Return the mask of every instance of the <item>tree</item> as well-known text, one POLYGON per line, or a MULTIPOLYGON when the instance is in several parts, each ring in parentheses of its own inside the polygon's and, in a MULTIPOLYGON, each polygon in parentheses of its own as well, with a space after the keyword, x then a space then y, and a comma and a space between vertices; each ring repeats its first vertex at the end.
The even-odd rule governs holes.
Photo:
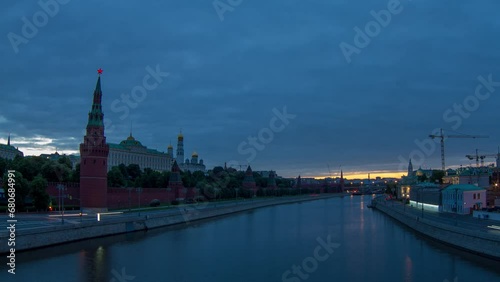
POLYGON ((33 204, 36 209, 39 210, 46 210, 48 206, 50 199, 49 195, 46 190, 48 185, 46 178, 45 180, 41 175, 37 175, 33 180, 30 185, 30 194, 33 200, 33 204))
POLYGON ((419 182, 424 182, 428 179, 426 174, 425 173, 417 177, 419 182))
POLYGON ((72 163, 68 156, 64 155, 60 157, 57 161, 57 163, 58 163, 65 166, 66 167, 70 170, 72 170, 72 163))
POLYGON ((16 171, 21 173, 26 180, 31 181, 40 173, 42 168, 46 163, 51 162, 47 158, 37 157, 32 156, 26 157, 16 156, 12 162, 12 169, 16 171))
POLYGON ((181 173, 181 176, 184 187, 194 187, 196 184, 195 180, 191 172, 190 171, 186 171, 181 173))
POLYGON ((137 180, 138 185, 139 187, 156 188, 161 187, 157 185, 161 177, 161 173, 156 171, 154 171, 150 168, 145 168, 143 173, 142 174, 137 180))
POLYGON ((156 187, 164 188, 168 187, 168 183, 170 176, 171 172, 167 171, 163 171, 160 175, 157 181, 156 187))
POLYGON ((45 162, 41 168, 41 174, 47 181, 52 182, 66 182, 70 179, 71 169, 72 168, 68 168, 65 164, 61 164, 57 162, 51 161, 47 161, 49 162, 45 162))
POLYGON ((212 170, 215 175, 219 175, 223 170, 224 172, 224 168, 220 166, 216 166, 216 168, 215 166, 213 170, 212 170))
POLYGON ((131 181, 135 181, 137 178, 141 176, 142 172, 138 164, 129 164, 127 167, 127 174, 130 178, 131 181))
POLYGON ((108 173, 107 178, 108 183, 108 187, 121 187, 125 186, 126 182, 126 181, 121 171, 118 167, 114 166, 108 173))
POLYGON ((441 170, 434 170, 429 180, 433 183, 437 183, 442 184, 443 182, 443 177, 445 176, 445 172, 441 170))
POLYGON ((0 173, 2 173, 2 174, 8 169, 11 164, 10 160, 4 159, 5 158, 0 158, 0 173))
POLYGON ((70 181, 73 182, 79 182, 80 180, 80 163, 76 163, 74 171, 73 169, 70 176, 70 181))
POLYGON ((194 183, 199 183, 197 182, 201 181, 205 180, 205 173, 202 171, 196 171, 192 173, 192 176, 194 183))

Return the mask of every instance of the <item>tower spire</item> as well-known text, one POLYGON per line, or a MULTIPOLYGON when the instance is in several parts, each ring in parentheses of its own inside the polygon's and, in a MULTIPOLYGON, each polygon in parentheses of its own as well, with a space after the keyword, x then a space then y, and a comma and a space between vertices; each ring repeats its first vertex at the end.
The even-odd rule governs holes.
POLYGON ((88 122, 87 127, 92 126, 104 127, 103 120, 103 115, 101 101, 102 99, 101 82, 100 78, 102 73, 102 69, 98 69, 98 78, 94 92, 93 97, 93 102, 91 110, 88 115, 88 122))
POLYGON ((91 110, 88 114, 88 123, 86 129, 86 134, 83 139, 83 143, 80 144, 80 206, 82 210, 103 211, 107 210, 107 174, 108 166, 107 162, 109 153, 109 146, 106 142, 104 131, 103 115, 101 103, 102 94, 100 77, 103 71, 99 68, 97 81, 93 96, 93 101, 91 110))
POLYGON ((407 176, 412 176, 413 174, 413 167, 411 157, 409 160, 408 169, 407 176))

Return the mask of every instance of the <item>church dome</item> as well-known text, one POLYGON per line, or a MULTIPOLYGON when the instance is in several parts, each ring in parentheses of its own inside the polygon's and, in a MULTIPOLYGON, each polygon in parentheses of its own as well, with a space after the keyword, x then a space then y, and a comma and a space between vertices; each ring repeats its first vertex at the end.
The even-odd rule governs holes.
POLYGON ((424 173, 422 169, 420 167, 416 172, 416 176, 423 176, 424 173))
POLYGON ((196 151, 195 150, 192 154, 192 157, 198 157, 198 155, 196 151))
POLYGON ((168 149, 173 149, 173 146, 170 144, 168 147, 168 149))
POLYGON ((184 134, 180 133, 179 132, 178 139, 182 140, 183 139, 183 135, 184 134))
POLYGON ((127 139, 120 142, 120 145, 129 146, 134 146, 143 147, 143 145, 130 134, 130 135, 127 139))

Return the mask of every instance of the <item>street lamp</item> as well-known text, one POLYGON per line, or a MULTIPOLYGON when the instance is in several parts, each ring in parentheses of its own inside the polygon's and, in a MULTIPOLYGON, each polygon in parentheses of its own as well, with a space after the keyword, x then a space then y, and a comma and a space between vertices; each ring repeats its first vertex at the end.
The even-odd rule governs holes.
POLYGON ((138 187, 137 189, 136 187, 136 192, 138 193, 139 205, 139 209, 141 205, 140 196, 142 191, 142 187, 138 187))
POLYGON ((458 188, 456 188, 454 189, 456 193, 455 194, 455 225, 458 226, 458 220, 457 216, 458 212, 458 188))
POLYGON ((60 184, 57 185, 57 186, 59 197, 59 207, 61 216, 62 224, 64 224, 64 195, 65 197, 63 190, 65 190, 65 186, 60 184))
POLYGON ((125 187, 128 191, 129 208, 129 213, 131 210, 131 193, 132 187, 125 187))
MULTIPOLYGON (((421 215, 422 219, 424 217, 424 213, 423 198, 423 187, 421 187, 417 190, 419 190, 419 194, 420 202, 422 208, 421 209, 422 213, 421 215)), ((418 209, 418 205, 417 203, 417 207, 418 209)))

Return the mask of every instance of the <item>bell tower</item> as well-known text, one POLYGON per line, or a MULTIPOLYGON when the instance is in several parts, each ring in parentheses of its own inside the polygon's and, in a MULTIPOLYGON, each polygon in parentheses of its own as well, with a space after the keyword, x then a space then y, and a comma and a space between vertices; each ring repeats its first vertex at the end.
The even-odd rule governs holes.
POLYGON ((80 201, 81 209, 94 212, 107 211, 107 163, 109 151, 109 147, 106 143, 106 138, 104 134, 104 128, 102 107, 101 102, 102 96, 100 76, 103 70, 99 69, 97 82, 93 96, 93 103, 90 111, 88 115, 88 121, 86 129, 86 134, 83 141, 80 145, 80 154, 81 158, 80 165, 80 201))

